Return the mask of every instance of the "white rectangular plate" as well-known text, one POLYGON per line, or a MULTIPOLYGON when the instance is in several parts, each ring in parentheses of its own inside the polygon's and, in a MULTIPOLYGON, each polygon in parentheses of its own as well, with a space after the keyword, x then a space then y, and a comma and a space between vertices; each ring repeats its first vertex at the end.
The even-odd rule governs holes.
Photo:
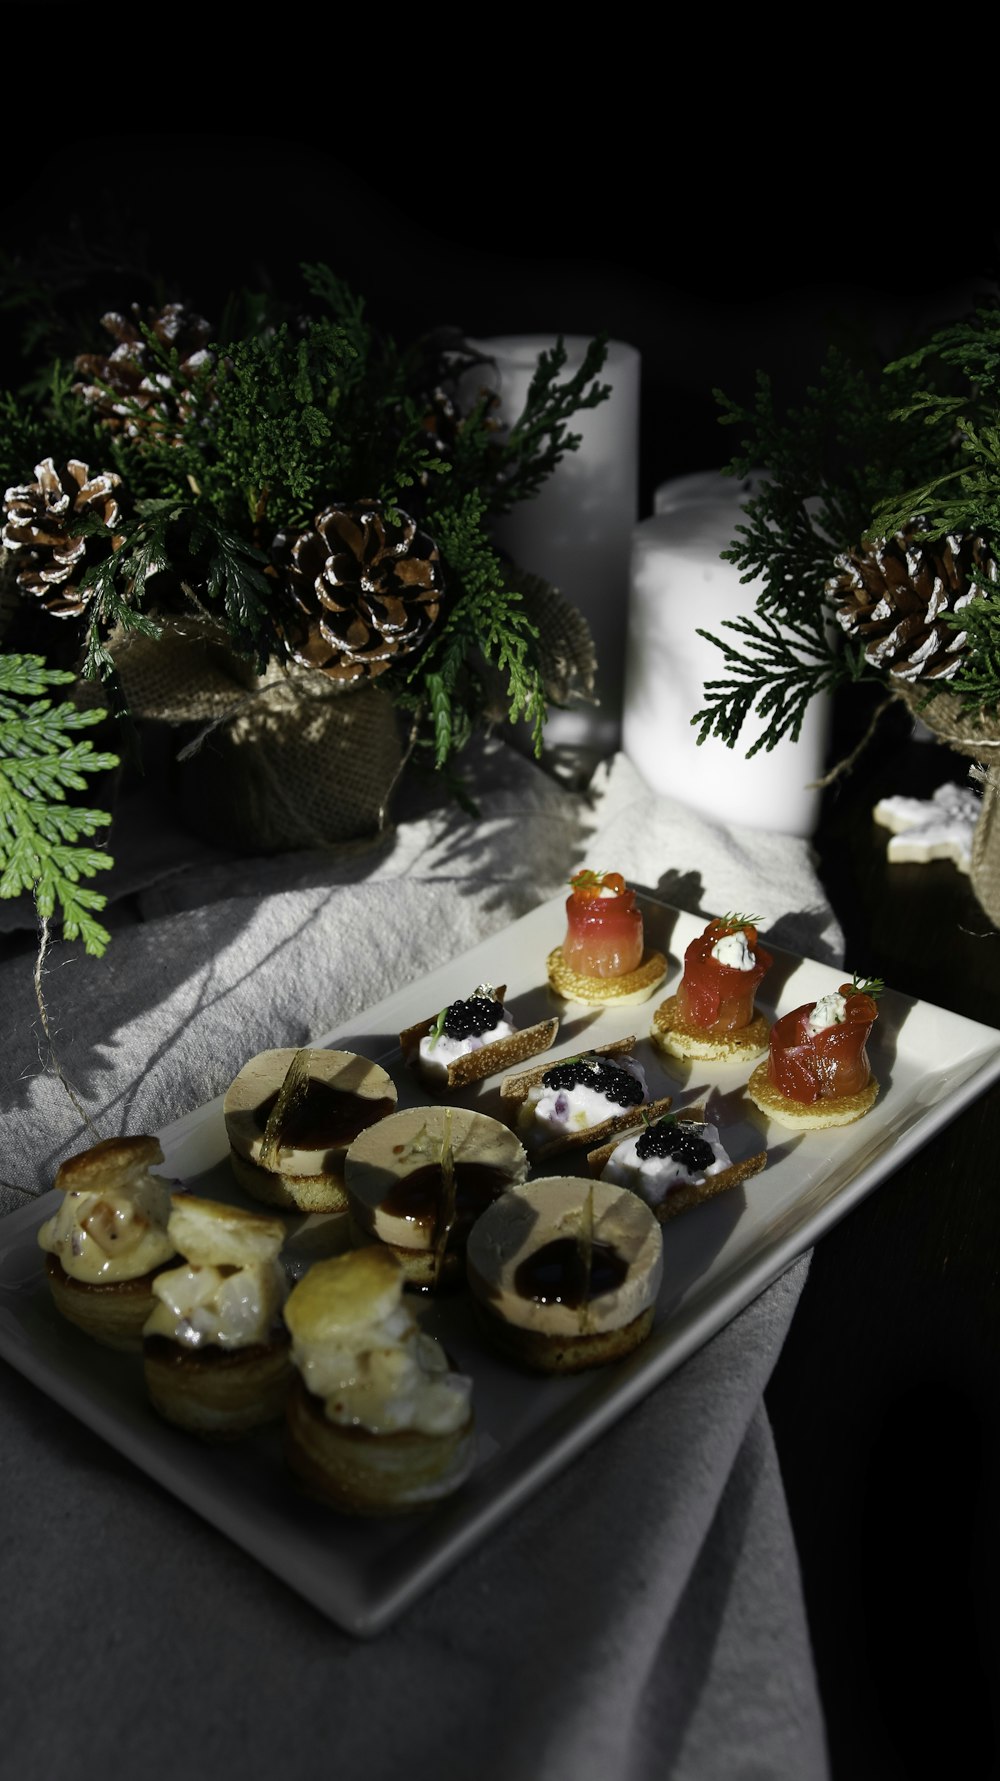
MULTIPOLYGON (((664 1277, 652 1336, 626 1360, 573 1377, 531 1377, 492 1357, 478 1337, 464 1294, 420 1301, 420 1317, 472 1377, 480 1448, 474 1475, 454 1498, 430 1510, 390 1520, 354 1521, 302 1499, 284 1470, 279 1427, 215 1449, 162 1423, 146 1403, 140 1359, 100 1348, 61 1320, 50 1304, 36 1232, 59 1199, 55 1190, 0 1222, 0 1352, 13 1366, 351 1634, 376 1635, 499 1523, 751 1301, 834 1223, 1000 1076, 1000 1032, 886 990, 868 1051, 882 1090, 873 1110, 855 1125, 800 1134, 769 1125, 745 1100, 746 1067, 668 1063, 647 1042, 652 1009, 677 986, 685 946, 704 929, 704 920, 643 897, 647 944, 668 954, 669 975, 648 1003, 626 1008, 585 1009, 556 999, 545 982, 545 959, 565 934, 564 898, 559 896, 449 964, 312 1042, 361 1052, 391 1071, 403 1106, 427 1100, 400 1060, 397 1034, 485 981, 507 985, 507 1002, 522 1027, 556 1012, 563 1018, 553 1058, 634 1033, 653 1095, 672 1094, 674 1111, 710 1100, 734 1160, 768 1146, 767 1167, 742 1185, 672 1220, 664 1228, 664 1277)), ((230 1171, 220 1096, 161 1131, 166 1173, 203 1195, 242 1203, 230 1171)), ((843 972, 778 950, 758 1003, 769 1019, 838 987, 843 972)), ((324 1220, 290 1219, 289 1259, 299 1272, 327 1234, 324 1220)), ((462 1102, 498 1114, 498 1077, 463 1092, 462 1102)), ((587 1172, 583 1151, 547 1166, 544 1173, 587 1172)))

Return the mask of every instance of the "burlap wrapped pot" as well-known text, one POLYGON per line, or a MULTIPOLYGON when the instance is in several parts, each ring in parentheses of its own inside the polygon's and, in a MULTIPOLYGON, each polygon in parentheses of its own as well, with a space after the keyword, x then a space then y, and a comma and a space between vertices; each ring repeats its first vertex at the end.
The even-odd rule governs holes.
MULTIPOLYGON (((176 733, 173 773, 175 797, 184 823, 202 837, 247 853, 271 853, 365 840, 380 834, 390 821, 390 800, 405 761, 403 725, 391 699, 373 679, 345 685, 312 668, 273 665, 260 677, 232 650, 225 627, 195 613, 159 621, 159 637, 119 630, 107 640, 133 718, 176 733)), ((561 706, 592 700, 596 668, 593 639, 584 617, 550 584, 509 564, 506 575, 520 595, 524 613, 536 632, 546 702, 561 706)), ((479 665, 483 686, 483 720, 500 724, 506 716, 507 695, 496 667, 484 659, 479 665)), ((80 703, 103 703, 103 693, 91 683, 79 682, 77 692, 80 703)))
POLYGON ((975 762, 974 777, 982 792, 982 808, 974 831, 970 872, 972 888, 983 910, 995 925, 1000 927, 1000 756, 1000 712, 969 711, 959 696, 944 689, 928 698, 925 689, 907 686, 893 689, 915 717, 919 718, 941 742, 975 762))
POLYGON ((133 634, 115 636, 110 645, 130 710, 135 718, 177 730, 174 790, 185 823, 202 837, 242 851, 267 854, 357 840, 377 834, 387 823, 389 797, 404 759, 400 728, 391 699, 367 680, 344 688, 315 670, 274 667, 258 678, 231 649, 223 629, 206 621, 186 618, 165 626, 159 639, 133 634))

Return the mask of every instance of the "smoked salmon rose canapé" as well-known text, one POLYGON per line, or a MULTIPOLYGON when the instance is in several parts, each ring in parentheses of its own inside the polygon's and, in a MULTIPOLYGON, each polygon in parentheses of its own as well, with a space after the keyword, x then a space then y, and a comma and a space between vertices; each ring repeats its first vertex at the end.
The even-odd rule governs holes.
POLYGON ((881 979, 855 979, 814 1002, 804 1003, 777 1021, 771 1031, 768 1057, 754 1070, 748 1085, 748 1096, 759 1109, 779 1123, 795 1130, 852 1123, 870 1110, 880 1091, 868 1057, 866 1044, 878 1015, 877 1001, 884 987, 881 979))
POLYGON ((658 1006, 654 1014, 651 1036, 660 1049, 676 1057, 743 1062, 758 1058, 767 1048, 769 1025, 755 1007, 755 996, 774 958, 759 942, 756 917, 733 912, 715 919, 686 947, 682 977, 675 993, 658 1006))
POLYGON ((647 999, 666 976, 667 960, 663 953, 645 949, 643 916, 634 891, 618 872, 597 872, 583 868, 572 877, 566 904, 567 930, 563 943, 548 955, 547 972, 550 985, 564 999, 590 1004, 609 1002, 632 1004, 647 999))

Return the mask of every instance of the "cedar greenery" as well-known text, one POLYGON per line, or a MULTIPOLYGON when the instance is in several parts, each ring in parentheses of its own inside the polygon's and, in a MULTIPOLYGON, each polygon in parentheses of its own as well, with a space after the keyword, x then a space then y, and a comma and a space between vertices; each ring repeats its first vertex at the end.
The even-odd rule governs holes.
MULTIPOLYGON (((516 567, 506 564, 490 542, 490 521, 533 496, 579 438, 569 427, 574 414, 606 400, 611 388, 597 380, 608 350, 605 336, 593 340, 578 371, 567 377, 564 343, 540 355, 521 416, 505 431, 498 427, 482 356, 451 329, 402 347, 370 324, 363 301, 326 265, 302 266, 306 299, 297 306, 254 292, 233 293, 206 350, 186 358, 132 306, 154 395, 126 395, 88 373, 108 407, 85 397, 64 357, 29 366, 22 389, 0 393, 0 487, 22 487, 50 457, 59 471, 72 459, 119 478, 114 539, 96 513, 74 520, 68 531, 87 540, 87 566, 74 584, 86 594, 83 616, 50 622, 45 654, 32 653, 45 614, 28 595, 30 649, 17 636, 16 552, 0 551, 1 658, 0 897, 33 888, 40 914, 61 909, 66 936, 83 935, 88 951, 100 952, 108 937, 88 913, 99 904, 77 881, 110 861, 72 844, 110 818, 63 803, 65 791, 82 789, 85 774, 113 758, 70 747, 68 733, 100 715, 36 700, 14 712, 12 699, 78 678, 100 684, 109 712, 128 740, 129 712, 108 639, 138 632, 157 639, 168 619, 189 611, 222 623, 234 651, 257 673, 291 659, 285 626, 292 600, 283 582, 281 552, 333 503, 379 501, 392 522, 408 513, 438 546, 445 587, 439 617, 411 653, 396 656, 379 681, 409 722, 414 758, 452 778, 452 763, 498 700, 487 695, 499 678, 505 715, 528 724, 538 754, 548 705, 538 630, 527 616, 516 567), (35 760, 30 797, 22 768, 7 771, 7 755, 35 760), (440 401, 453 422, 443 438, 431 422, 440 401)), ((30 359, 45 352, 42 291, 24 330, 30 359)))
POLYGON ((85 791, 88 775, 116 768, 120 757, 108 752, 96 752, 89 738, 77 739, 75 734, 102 720, 99 709, 79 710, 71 702, 53 704, 47 689, 71 684, 76 678, 72 671, 47 669, 42 657, 0 653, 0 898, 33 894, 40 919, 49 920, 59 905, 65 937, 82 940, 88 954, 101 956, 110 936, 97 917, 107 898, 80 882, 111 866, 108 852, 85 843, 111 822, 107 813, 69 802, 66 793, 85 791))
MULTIPOLYGON (((827 591, 839 552, 891 535, 918 514, 924 518, 923 540, 974 532, 996 548, 1000 532, 1000 300, 991 297, 966 316, 934 332, 918 348, 883 365, 869 365, 832 346, 800 404, 779 415, 770 376, 759 371, 754 404, 746 409, 715 389, 722 424, 741 428, 741 442, 725 473, 743 478, 760 471, 763 480, 743 505, 745 520, 723 558, 739 567, 743 582, 761 581, 753 613, 722 622, 733 640, 698 631, 722 651, 725 674, 705 682, 706 703, 693 717, 699 743, 714 734, 733 747, 754 710, 763 725, 746 758, 798 735, 811 700, 850 682, 886 682, 883 674, 866 660, 861 645, 843 634, 827 591)), ((983 596, 944 620, 968 633, 959 671, 945 683, 970 713, 1000 706, 1000 602, 983 586, 983 596)))

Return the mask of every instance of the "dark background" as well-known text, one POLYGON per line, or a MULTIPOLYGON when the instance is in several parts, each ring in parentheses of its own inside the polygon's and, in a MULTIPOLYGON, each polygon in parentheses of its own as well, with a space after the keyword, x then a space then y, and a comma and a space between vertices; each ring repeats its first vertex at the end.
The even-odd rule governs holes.
MULTIPOLYGON (((345 127, 338 84, 304 78, 300 109, 317 127, 257 133, 82 133, 50 112, 36 142, 17 141, 1 242, 8 263, 41 274, 59 301, 92 314, 149 298, 155 279, 213 321, 230 291, 246 286, 294 298, 301 262, 325 262, 364 298, 372 321, 402 341, 447 323, 474 337, 502 333, 607 334, 641 351, 640 519, 665 478, 728 463, 737 447, 712 391, 749 404, 758 370, 770 373, 781 400, 798 402, 831 342, 893 356, 990 290, 997 261, 992 195, 977 172, 974 120, 904 94, 902 71, 867 68, 836 99, 721 116, 701 69, 681 69, 703 98, 695 130, 664 100, 653 113, 623 96, 612 121, 592 102, 558 132, 515 96, 528 121, 518 138, 487 81, 458 119, 442 84, 410 87, 396 111, 374 93, 365 129, 345 127)), ((929 1755, 943 1773, 996 1774, 995 1626, 996 1291, 982 1291, 982 1257, 997 1254, 990 1169, 966 1155, 949 1131, 825 1238, 768 1395, 801 1556, 838 1781, 909 1781, 929 1755)), ((855 955, 899 987, 994 1022, 996 986, 976 944, 985 927, 966 883, 946 862, 902 880, 869 822, 873 797, 905 789, 914 753, 902 711, 880 757, 829 795, 820 866, 855 955), (936 958, 955 978, 948 988, 926 976, 936 958), (948 946, 927 946, 929 933, 959 936, 948 946)), ((7 314, 0 340, 2 382, 19 382, 22 315, 7 314)), ((921 795, 965 764, 923 748, 921 795)), ((968 1151, 978 1128, 975 1117, 957 1135, 968 1151)), ((341 76, 375 80, 370 66, 341 76)))
MULTIPOLYGON (((314 129, 260 134, 83 132, 52 115, 28 154, 19 140, 17 176, 8 180, 2 243, 7 260, 38 272, 66 311, 76 302, 91 317, 150 297, 155 279, 214 322, 228 294, 243 287, 295 297, 302 262, 325 262, 364 298, 370 320, 401 341, 448 323, 475 337, 509 332, 608 335, 639 348, 642 358, 639 518, 651 513, 653 490, 667 477, 728 463, 737 447, 734 429, 722 426, 714 389, 748 404, 759 369, 770 373, 781 401, 797 401, 831 341, 889 356, 966 306, 994 270, 992 210, 981 210, 967 181, 957 192, 945 145, 938 143, 940 165, 920 170, 920 137, 899 137, 898 166, 876 137, 860 162, 841 127, 827 135, 820 109, 804 123, 784 106, 779 116, 713 123, 694 141, 665 110, 661 119, 638 96, 626 125, 582 115, 583 128, 515 135, 490 110, 474 124, 422 103, 395 122, 374 110, 363 128, 347 129, 335 104, 314 129)), ((7 315, 0 364, 7 386, 18 382, 21 318, 7 315)), ((317 111, 304 94, 302 116, 317 111)))

